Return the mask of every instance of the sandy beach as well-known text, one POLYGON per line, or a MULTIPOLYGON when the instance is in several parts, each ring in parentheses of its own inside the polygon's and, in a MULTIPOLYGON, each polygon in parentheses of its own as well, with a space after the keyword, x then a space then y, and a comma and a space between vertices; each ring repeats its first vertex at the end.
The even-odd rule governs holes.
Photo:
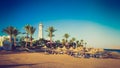
POLYGON ((0 57, 0 68, 120 68, 120 59, 103 59, 91 58, 87 59, 83 58, 75 58, 71 56, 64 54, 66 55, 46 55, 43 53, 18 53, 14 54, 1 54, 0 57))

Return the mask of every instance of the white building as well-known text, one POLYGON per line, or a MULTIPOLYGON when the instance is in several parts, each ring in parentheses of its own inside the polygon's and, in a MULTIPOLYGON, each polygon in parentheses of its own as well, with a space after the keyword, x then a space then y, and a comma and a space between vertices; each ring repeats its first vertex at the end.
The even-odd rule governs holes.
POLYGON ((38 35, 38 39, 44 38, 43 37, 43 25, 41 24, 39 24, 38 35))
POLYGON ((9 40, 10 36, 0 36, 0 47, 3 46, 3 41, 6 40, 7 37, 9 40))

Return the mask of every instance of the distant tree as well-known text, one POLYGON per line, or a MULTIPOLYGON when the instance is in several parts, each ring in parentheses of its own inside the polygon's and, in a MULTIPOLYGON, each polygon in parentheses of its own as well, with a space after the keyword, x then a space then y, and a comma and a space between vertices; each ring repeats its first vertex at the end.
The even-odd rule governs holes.
POLYGON ((76 42, 75 41, 76 39, 74 37, 70 40, 69 45, 70 43, 70 47, 72 47, 76 48, 76 42))
POLYGON ((64 33, 64 37, 66 40, 67 43, 67 39, 71 36, 70 35, 66 33, 65 35, 64 33))
POLYGON ((28 44, 28 40, 29 36, 28 37, 30 25, 28 24, 24 26, 24 28, 26 32, 27 33, 23 33, 26 34, 26 42, 25 46, 26 48, 28 44))
POLYGON ((72 43, 73 42, 76 40, 74 36, 72 39, 72 43))
POLYGON ((24 36, 20 36, 20 41, 24 41, 25 39, 25 37, 24 36))
POLYGON ((26 25, 24 26, 26 27, 24 27, 26 31, 27 36, 26 37, 26 47, 28 43, 28 37, 29 39, 28 35, 30 35, 30 46, 32 46, 32 38, 33 40, 32 36, 34 33, 36 29, 36 28, 28 24, 26 25))
POLYGON ((26 27, 24 27, 26 31, 27 36, 26 37, 26 44, 27 46, 28 38, 29 38, 28 35, 30 35, 30 46, 32 46, 32 38, 33 40, 32 36, 34 33, 36 29, 36 28, 28 24, 26 25, 24 26, 26 27))
POLYGON ((42 46, 46 45, 47 42, 44 38, 40 38, 38 41, 38 45, 42 46))
POLYGON ((19 41, 20 46, 25 47, 26 44, 25 37, 23 36, 18 37, 20 38, 20 43, 19 41))
POLYGON ((32 38, 33 40, 32 36, 34 33, 36 29, 37 28, 35 28, 32 26, 29 27, 30 41, 30 46, 32 46, 32 38))
POLYGON ((65 39, 62 39, 62 45, 65 46, 65 39))
POLYGON ((10 36, 9 41, 10 42, 12 46, 12 51, 14 49, 14 45, 12 45, 12 37, 14 29, 14 27, 13 26, 10 26, 6 27, 4 30, 3 28, 3 32, 9 35, 10 36))
POLYGON ((53 26, 49 26, 51 27, 47 27, 49 28, 45 31, 48 32, 48 36, 50 37, 50 45, 52 46, 51 42, 52 44, 52 37, 55 35, 53 34, 56 30, 53 26))
POLYGON ((69 43, 68 47, 71 48, 69 47, 73 47, 73 42, 72 38, 69 42, 69 43))
POLYGON ((11 44, 12 42, 12 38, 14 27, 13 26, 10 26, 6 27, 4 30, 3 28, 3 32, 9 35, 10 36, 9 40, 11 44))
POLYGON ((55 41, 56 47, 61 47, 61 44, 60 40, 57 40, 55 41))
POLYGON ((14 28, 13 32, 14 42, 14 46, 16 46, 16 38, 18 34, 20 34, 19 30, 15 28, 14 28))
POLYGON ((84 47, 83 46, 84 44, 84 40, 80 40, 80 46, 84 47))
POLYGON ((79 40, 77 40, 76 43, 76 47, 80 46, 79 45, 79 40))
POLYGON ((87 44, 87 43, 86 41, 85 44, 85 48, 87 44))
POLYGON ((54 42, 59 43, 60 43, 60 40, 57 40, 54 42))
POLYGON ((72 44, 73 42, 73 40, 71 40, 68 42, 72 44))

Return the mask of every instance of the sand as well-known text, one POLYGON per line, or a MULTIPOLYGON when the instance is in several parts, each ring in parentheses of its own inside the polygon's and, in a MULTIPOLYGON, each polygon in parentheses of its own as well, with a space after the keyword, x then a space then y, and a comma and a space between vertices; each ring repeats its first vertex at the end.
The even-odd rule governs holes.
POLYGON ((17 53, 15 54, 1 54, 0 57, 0 68, 120 68, 120 59, 103 59, 91 58, 87 59, 83 58, 75 58, 71 56, 67 55, 46 55, 43 53, 17 53))

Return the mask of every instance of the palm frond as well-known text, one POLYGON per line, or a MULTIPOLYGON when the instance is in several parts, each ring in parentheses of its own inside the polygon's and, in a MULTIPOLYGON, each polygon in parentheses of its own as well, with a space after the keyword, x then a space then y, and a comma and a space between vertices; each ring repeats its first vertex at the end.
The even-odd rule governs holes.
POLYGON ((36 29, 37 28, 35 28, 32 26, 30 26, 29 29, 29 34, 32 35, 33 35, 36 29))
POLYGON ((6 27, 4 30, 3 28, 3 32, 9 35, 12 35, 13 33, 14 27, 13 26, 10 26, 6 27))
POLYGON ((66 33, 65 35, 64 33, 64 36, 66 39, 70 37, 70 35, 66 33))
POLYGON ((14 28, 13 32, 13 36, 18 36, 16 35, 20 34, 19 30, 15 28, 14 28))

